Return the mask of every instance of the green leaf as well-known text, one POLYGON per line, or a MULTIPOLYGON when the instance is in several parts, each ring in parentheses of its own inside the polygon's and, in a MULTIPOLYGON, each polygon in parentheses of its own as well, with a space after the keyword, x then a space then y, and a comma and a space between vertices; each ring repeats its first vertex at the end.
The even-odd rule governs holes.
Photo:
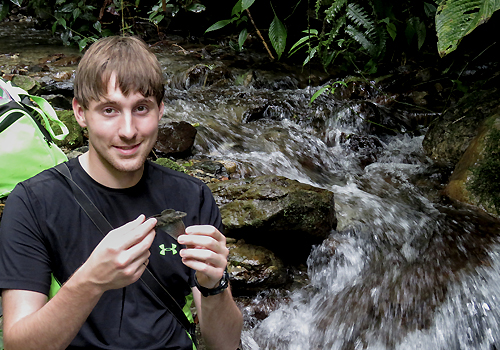
POLYGON ((195 13, 200 13, 206 10, 206 7, 203 5, 199 3, 196 3, 192 4, 186 8, 187 11, 195 13))
POLYGON ((397 29, 394 23, 391 22, 389 17, 387 17, 382 20, 381 21, 381 22, 386 23, 386 29, 389 34, 393 40, 394 41, 397 35, 397 29))
POLYGON ((73 19, 75 19, 79 17, 81 13, 81 10, 79 8, 75 8, 72 13, 73 15, 73 19))
POLYGON ((455 85, 457 90, 461 92, 466 93, 468 92, 468 87, 463 84, 460 80, 451 80, 455 85))
POLYGON ((245 28, 240 32, 238 40, 239 51, 241 51, 243 47, 243 45, 246 40, 248 35, 248 31, 247 28, 245 28))
POLYGON ((286 47, 287 30, 283 24, 277 17, 276 14, 270 26, 269 31, 269 37, 272 44, 277 54, 279 60, 286 47))
POLYGON ((409 19, 408 18, 407 27, 405 31, 408 43, 410 44, 412 40, 415 35, 417 36, 417 42, 418 48, 419 50, 422 46, 425 40, 426 36, 426 28, 424 23, 417 17, 413 17, 409 19))
POLYGON ((455 50, 462 39, 480 25, 488 20, 494 12, 500 9, 500 0, 442 0, 438 8, 435 18, 436 29, 438 40, 438 53, 442 57, 455 50))
POLYGON ((67 27, 66 20, 63 18, 61 17, 57 19, 56 23, 59 24, 65 28, 63 29, 67 29, 67 27))
POLYGON ((81 51, 83 51, 87 45, 88 41, 88 39, 86 38, 84 38, 78 42, 80 52, 81 51))
POLYGON ((255 0, 241 0, 241 12, 245 11, 247 9, 253 4, 255 0))
POLYGON ((153 15, 154 14, 150 15, 150 21, 156 25, 157 25, 164 19, 164 15, 160 14, 159 14, 155 16, 153 15))
POLYGON ((331 88, 331 85, 326 85, 314 93, 310 100, 309 105, 311 105, 314 101, 317 98, 327 90, 331 88))
POLYGON ((56 20, 52 25, 51 31, 52 29, 52 34, 54 34, 56 30, 58 22, 56 20))
POLYGON ((305 36, 298 40, 290 49, 288 54, 291 55, 297 51, 301 48, 306 45, 307 41, 313 36, 305 36))
POLYGON ((242 0, 240 0, 233 6, 231 14, 232 17, 236 16, 237 17, 241 16, 242 11, 243 13, 242 6, 242 0))
POLYGON ((94 23, 93 26, 100 34, 102 31, 101 23, 98 21, 94 23))
POLYGON ((70 3, 63 6, 63 7, 59 9, 59 12, 63 12, 68 13, 72 12, 75 8, 76 5, 74 3, 70 3))
POLYGON ((309 29, 311 30, 304 30, 301 32, 308 34, 317 36, 318 34, 318 30, 314 29, 309 29))
POLYGON ((317 47, 313 47, 315 48, 312 48, 305 60, 304 59, 303 66, 304 66, 314 57, 317 51, 317 47))
POLYGON ((205 32, 205 33, 223 28, 224 27, 230 23, 233 22, 233 19, 229 19, 227 20, 222 20, 217 22, 208 28, 205 32))
POLYGON ((437 9, 435 5, 430 3, 424 2, 424 10, 426 14, 427 17, 431 17, 435 16, 437 9))
POLYGON ((0 6, 0 21, 7 17, 7 16, 9 13, 9 6, 7 4, 3 3, 1 3, 0 6))

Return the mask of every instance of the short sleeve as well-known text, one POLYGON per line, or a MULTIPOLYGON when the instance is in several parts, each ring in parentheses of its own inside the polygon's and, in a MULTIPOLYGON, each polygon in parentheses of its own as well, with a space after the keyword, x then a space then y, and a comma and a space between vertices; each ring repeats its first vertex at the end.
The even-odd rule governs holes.
POLYGON ((43 237, 42 230, 39 224, 39 217, 42 211, 35 199, 31 198, 23 184, 18 184, 8 198, 2 216, 0 224, 0 289, 16 289, 29 290, 47 294, 50 286, 50 275, 51 271, 49 255, 43 237))

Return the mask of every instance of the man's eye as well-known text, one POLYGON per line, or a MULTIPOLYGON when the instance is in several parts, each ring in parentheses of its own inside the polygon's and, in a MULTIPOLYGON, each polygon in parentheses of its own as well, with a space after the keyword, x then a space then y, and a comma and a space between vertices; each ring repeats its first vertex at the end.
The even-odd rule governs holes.
POLYGON ((145 106, 139 106, 136 108, 137 112, 142 113, 149 111, 147 110, 149 109, 145 106))
POLYGON ((105 108, 104 111, 105 114, 112 114, 114 111, 114 109, 112 108, 105 108))

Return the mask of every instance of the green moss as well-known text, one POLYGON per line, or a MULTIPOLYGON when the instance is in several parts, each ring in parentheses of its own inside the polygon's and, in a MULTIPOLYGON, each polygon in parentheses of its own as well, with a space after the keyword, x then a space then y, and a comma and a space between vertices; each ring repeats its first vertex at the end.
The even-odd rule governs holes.
POLYGON ((484 156, 483 160, 477 165, 471 169, 472 173, 471 179, 466 188, 484 204, 494 209, 498 215, 500 212, 500 130, 493 128, 491 132, 485 141, 484 156))
POLYGON ((186 173, 186 169, 181 165, 180 165, 174 161, 167 158, 160 158, 155 161, 154 162, 160 165, 171 169, 177 171, 181 172, 186 173))
MULTIPOLYGON (((69 131, 68 136, 64 139, 60 141, 55 139, 55 143, 60 147, 70 149, 74 149, 79 147, 84 144, 84 139, 82 129, 77 122, 75 118, 72 110, 58 110, 56 112, 59 119, 65 124, 69 131)), ((56 134, 60 133, 61 131, 59 127, 55 122, 51 122, 51 126, 56 134)))

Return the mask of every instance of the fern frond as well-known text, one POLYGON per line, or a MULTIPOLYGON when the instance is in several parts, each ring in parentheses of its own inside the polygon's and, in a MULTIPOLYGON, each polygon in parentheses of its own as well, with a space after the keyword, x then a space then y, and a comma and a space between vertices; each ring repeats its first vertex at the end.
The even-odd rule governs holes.
POLYGON ((347 7, 347 11, 346 16, 350 19, 356 24, 365 28, 369 32, 375 31, 375 24, 366 11, 362 7, 358 5, 353 3, 349 3, 347 7))
POLYGON ((336 20, 331 29, 329 33, 323 35, 321 40, 322 46, 328 49, 334 40, 339 36, 341 29, 345 27, 346 23, 346 18, 343 16, 336 20))
POLYGON ((336 16, 347 3, 347 0, 335 0, 330 7, 326 10, 325 11, 325 19, 328 23, 329 22, 334 20, 336 16))
POLYGON ((360 31, 356 28, 351 25, 347 25, 345 32, 352 38, 362 46, 369 54, 373 56, 376 54, 377 50, 377 45, 375 45, 371 42, 369 37, 367 37, 364 33, 360 31))
POLYGON ((319 18, 319 13, 322 3, 323 0, 316 0, 315 7, 315 13, 317 18, 319 18))

